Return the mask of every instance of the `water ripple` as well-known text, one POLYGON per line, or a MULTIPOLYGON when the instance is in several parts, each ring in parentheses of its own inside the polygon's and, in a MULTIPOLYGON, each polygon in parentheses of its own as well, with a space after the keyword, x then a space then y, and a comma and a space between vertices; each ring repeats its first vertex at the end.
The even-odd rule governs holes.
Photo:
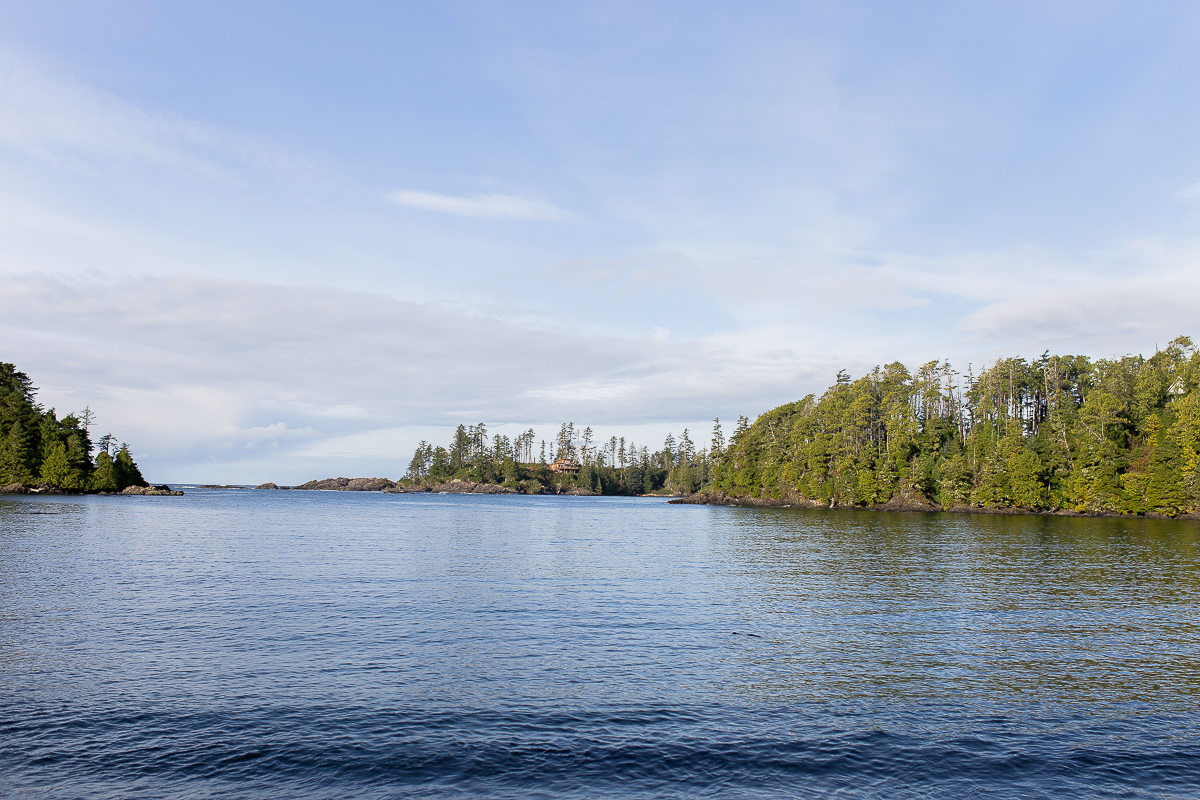
POLYGON ((129 504, 118 498, 0 499, 0 794, 22 797, 931 797, 1195 797, 1200 786, 1200 616, 1200 526, 1169 521, 1036 519, 667 507, 657 500, 482 498, 195 491, 174 502, 129 504))

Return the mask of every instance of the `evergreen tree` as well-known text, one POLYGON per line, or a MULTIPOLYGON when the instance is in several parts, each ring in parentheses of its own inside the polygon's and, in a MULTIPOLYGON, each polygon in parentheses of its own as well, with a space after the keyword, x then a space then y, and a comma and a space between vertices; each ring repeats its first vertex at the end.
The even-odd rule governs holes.
MULTIPOLYGON (((92 488, 92 478, 97 466, 92 459, 93 448, 89 431, 96 418, 89 406, 79 415, 69 414, 60 420, 54 409, 44 410, 35 401, 36 388, 28 377, 9 363, 0 363, 0 486, 12 483, 29 483, 40 480, 62 489, 85 490, 92 488)), ((100 451, 108 453, 112 436, 101 438, 100 451)), ((126 453, 129 464, 140 481, 140 473, 126 453)))
POLYGON ((471 437, 464 425, 460 424, 457 428, 449 452, 449 469, 457 472, 469 463, 471 456, 471 437))
POLYGON ((107 450, 103 449, 98 453, 96 460, 96 467, 90 479, 89 488, 94 491, 103 491, 112 492, 119 491, 118 476, 113 460, 107 450))
POLYGON ((114 460, 114 470, 116 477, 117 489, 121 491, 130 486, 144 486, 148 485, 130 454, 128 449, 128 445, 123 443, 114 460))
POLYGON ((714 461, 719 461, 725 447, 725 438, 723 434, 719 418, 714 418, 713 422, 714 424, 710 449, 710 453, 714 461))
POLYGON ((21 419, 16 419, 9 425, 7 433, 0 442, 0 485, 4 485, 32 480, 30 465, 30 437, 26 434, 21 419))
POLYGON ((40 472, 40 479, 58 488, 69 489, 83 488, 82 483, 82 476, 71 465, 66 447, 62 442, 56 441, 50 445, 49 451, 43 460, 40 472))

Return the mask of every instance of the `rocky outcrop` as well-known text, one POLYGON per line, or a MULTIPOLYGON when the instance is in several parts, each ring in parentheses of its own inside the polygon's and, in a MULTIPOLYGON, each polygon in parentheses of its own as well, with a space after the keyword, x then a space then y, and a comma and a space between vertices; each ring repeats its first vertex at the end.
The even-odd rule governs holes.
POLYGON ((61 489, 44 482, 33 484, 15 483, 0 487, 0 494, 30 494, 53 495, 79 495, 92 493, 103 496, 122 495, 173 496, 182 496, 184 491, 172 490, 168 485, 150 486, 130 486, 120 492, 112 491, 87 492, 82 490, 61 489))
MULTIPOLYGON (((902 492, 884 504, 864 505, 837 504, 834 500, 828 503, 806 498, 797 494, 784 492, 779 498, 769 497, 731 496, 718 492, 700 492, 670 500, 668 504, 686 504, 752 507, 864 510, 904 512, 941 512, 975 514, 1058 516, 1087 517, 1170 518, 1165 515, 1152 513, 1141 515, 1102 511, 1078 511, 1070 509, 1038 509, 1017 507, 941 506, 928 500, 916 493, 902 492)), ((1200 513, 1179 514, 1173 519, 1200 519, 1200 513)))
POLYGON ((83 494, 83 490, 74 490, 62 489, 55 487, 45 481, 36 483, 13 483, 0 488, 0 494, 33 494, 56 495, 83 494))
MULTIPOLYGON (((464 494, 537 494, 544 493, 583 496, 596 496, 596 492, 587 489, 559 484, 544 490, 536 481, 527 481, 520 485, 504 485, 466 480, 456 478, 441 483, 425 484, 410 481, 396 482, 383 478, 350 478, 338 477, 318 481, 314 480, 291 488, 298 490, 375 491, 386 493, 421 493, 426 492, 464 494)), ((287 489, 271 483, 258 485, 257 489, 287 489)))
POLYGON ((699 492, 669 500, 669 504, 687 504, 750 507, 816 508, 828 508, 837 506, 809 499, 794 493, 784 493, 780 498, 770 497, 732 496, 717 492, 699 492))
POLYGON ((808 498, 790 489, 781 492, 779 497, 765 495, 757 497, 749 496, 732 496, 716 491, 704 491, 670 500, 669 504, 690 504, 747 507, 799 508, 818 509, 834 509, 838 508, 866 510, 901 511, 943 511, 942 507, 931 503, 921 496, 912 492, 902 492, 884 504, 865 506, 844 504, 840 505, 834 500, 825 502, 808 498))
POLYGON ((515 494, 520 493, 513 489, 492 483, 478 483, 456 479, 430 487, 430 491, 443 493, 482 494, 515 494))
POLYGON ((119 494, 124 495, 163 496, 181 496, 185 493, 183 491, 173 490, 167 485, 145 487, 133 486, 128 487, 119 494))
MULTIPOLYGON (((313 480, 293 488, 297 490, 353 491, 382 491, 396 488, 395 482, 385 478, 358 478, 350 479, 342 477, 319 480, 313 480)), ((257 488, 270 488, 265 484, 257 488)))

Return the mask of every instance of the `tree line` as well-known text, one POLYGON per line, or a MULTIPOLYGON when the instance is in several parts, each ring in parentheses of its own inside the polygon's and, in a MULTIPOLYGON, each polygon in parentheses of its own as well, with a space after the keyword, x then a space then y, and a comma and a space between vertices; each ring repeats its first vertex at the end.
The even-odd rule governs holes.
POLYGON ((863 506, 886 503, 894 498, 923 501, 943 506, 1176 515, 1200 508, 1200 354, 1189 337, 1179 337, 1153 355, 1092 360, 1083 356, 1043 354, 1036 359, 1004 358, 977 374, 956 372, 948 362, 929 362, 913 373, 896 361, 853 381, 844 371, 819 398, 811 395, 767 412, 735 433, 727 447, 716 453, 714 490, 730 496, 778 498, 790 494, 826 503, 863 506))
POLYGON ((826 391, 768 411, 753 421, 741 416, 727 442, 718 418, 707 446, 697 446, 688 430, 654 450, 616 437, 597 441, 590 428, 564 422, 555 437, 538 441, 532 429, 512 439, 502 435, 489 436, 485 424, 459 426, 447 448, 421 442, 410 464, 407 480, 432 484, 454 478, 498 483, 529 492, 574 486, 603 494, 693 493, 699 491, 734 497, 795 498, 842 506, 873 506, 896 500, 937 506, 1175 515, 1200 511, 1200 353, 1189 337, 1179 337, 1153 355, 1093 360, 1084 356, 1043 354, 1035 359, 1003 358, 979 372, 960 372, 945 361, 931 361, 913 372, 897 361, 854 379, 843 370, 826 391), (553 473, 549 466, 560 458, 580 465, 576 474, 553 473))
POLYGON ((36 388, 29 377, 10 363, 0 363, 0 485, 45 483, 59 489, 79 491, 120 491, 132 485, 147 486, 126 444, 117 444, 109 433, 93 444, 88 431, 94 419, 90 409, 58 418, 55 409, 45 409, 36 402, 36 388))
MULTIPOLYGON (((537 493, 575 488, 608 495, 641 495, 659 492, 694 491, 713 483, 715 463, 708 447, 697 447, 686 428, 677 441, 670 433, 660 450, 638 445, 625 437, 596 438, 590 426, 579 428, 572 422, 563 423, 554 437, 539 440, 532 428, 512 438, 502 434, 489 435, 485 424, 459 425, 445 448, 423 441, 417 446, 404 480, 429 485, 456 479, 499 484, 519 491, 537 493), (578 471, 556 473, 551 466, 562 460, 578 471)), ((717 420, 713 447, 725 446, 717 420)))

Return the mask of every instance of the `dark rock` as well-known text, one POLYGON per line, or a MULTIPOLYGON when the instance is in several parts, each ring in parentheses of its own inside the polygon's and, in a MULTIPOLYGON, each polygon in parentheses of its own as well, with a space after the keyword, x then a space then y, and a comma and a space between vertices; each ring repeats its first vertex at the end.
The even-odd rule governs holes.
POLYGON ((0 494, 24 494, 28 493, 27 487, 21 483, 13 483, 0 488, 0 494))
POLYGON ((453 493, 504 494, 516 494, 516 490, 495 484, 485 483, 479 483, 454 479, 445 483, 431 487, 431 491, 443 493, 453 493))
POLYGON ((278 490, 280 487, 276 484, 272 482, 267 482, 254 487, 254 488, 258 490, 278 490))
POLYGON ((158 496, 182 496, 184 492, 175 490, 171 490, 169 486, 164 485, 156 487, 152 486, 147 487, 129 486, 119 494, 125 495, 158 496))
POLYGON ((350 479, 342 477, 319 480, 313 480, 293 488, 297 490, 372 491, 381 491, 395 487, 397 483, 385 478, 360 478, 350 479))

